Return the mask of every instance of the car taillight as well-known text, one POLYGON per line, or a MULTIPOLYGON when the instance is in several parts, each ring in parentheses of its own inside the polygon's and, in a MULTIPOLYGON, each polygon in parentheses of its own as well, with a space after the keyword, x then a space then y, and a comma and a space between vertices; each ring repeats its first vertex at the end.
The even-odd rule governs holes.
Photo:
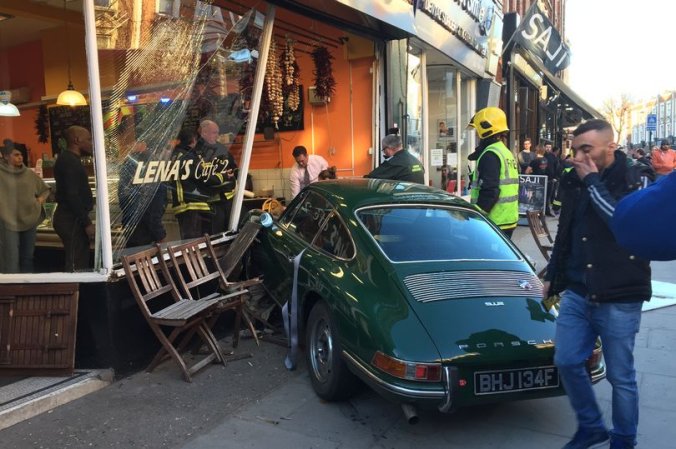
POLYGON ((372 361, 373 366, 395 377, 408 380, 423 381, 441 381, 441 364, 437 363, 430 363, 408 362, 391 357, 381 352, 377 351, 374 355, 372 361))

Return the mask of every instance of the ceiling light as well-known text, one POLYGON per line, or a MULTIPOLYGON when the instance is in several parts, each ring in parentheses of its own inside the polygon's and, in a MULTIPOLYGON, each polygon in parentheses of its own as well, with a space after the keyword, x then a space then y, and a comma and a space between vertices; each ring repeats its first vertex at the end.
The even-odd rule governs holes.
POLYGON ((0 91, 0 116, 11 117, 15 117, 20 116, 20 112, 16 106, 10 102, 11 98, 11 91, 0 91))
POLYGON ((58 96, 56 103, 57 105, 76 106, 83 106, 88 104, 82 93, 74 89, 71 76, 71 61, 70 46, 68 30, 67 15, 66 0, 64 0, 64 21, 67 55, 68 85, 67 89, 61 92, 58 96))

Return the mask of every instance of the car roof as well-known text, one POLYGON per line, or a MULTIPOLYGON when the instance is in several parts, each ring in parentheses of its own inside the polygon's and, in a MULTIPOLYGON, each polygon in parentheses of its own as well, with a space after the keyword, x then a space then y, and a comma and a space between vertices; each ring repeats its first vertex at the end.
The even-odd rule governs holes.
POLYGON ((352 210, 375 204, 408 203, 433 203, 442 205, 469 206, 467 202, 442 190, 415 183, 380 179, 349 178, 336 180, 326 180, 310 184, 309 189, 322 192, 335 203, 352 210))

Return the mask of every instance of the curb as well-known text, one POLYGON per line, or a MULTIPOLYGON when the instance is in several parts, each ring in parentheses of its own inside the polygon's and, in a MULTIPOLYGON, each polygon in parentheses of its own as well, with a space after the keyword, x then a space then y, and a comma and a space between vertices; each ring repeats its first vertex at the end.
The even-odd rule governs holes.
POLYGON ((25 420, 48 411, 103 388, 111 384, 114 377, 112 368, 107 370, 98 370, 90 371, 84 376, 71 383, 52 390, 48 390, 36 397, 21 398, 15 401, 17 403, 9 403, 6 408, 0 411, 0 430, 4 429, 25 420))

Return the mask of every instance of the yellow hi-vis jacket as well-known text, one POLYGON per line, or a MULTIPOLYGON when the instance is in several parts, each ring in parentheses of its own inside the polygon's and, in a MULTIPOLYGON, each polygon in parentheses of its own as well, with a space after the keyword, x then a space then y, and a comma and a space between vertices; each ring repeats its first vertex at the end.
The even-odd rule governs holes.
POLYGON ((497 141, 486 148, 476 161, 477 169, 473 172, 472 186, 470 198, 472 203, 476 204, 478 200, 480 191, 478 166, 483 155, 490 151, 497 155, 500 161, 499 192, 499 197, 497 202, 488 213, 489 218, 501 229, 511 229, 516 227, 519 218, 518 201, 519 181, 517 164, 511 151, 501 141, 497 141))

